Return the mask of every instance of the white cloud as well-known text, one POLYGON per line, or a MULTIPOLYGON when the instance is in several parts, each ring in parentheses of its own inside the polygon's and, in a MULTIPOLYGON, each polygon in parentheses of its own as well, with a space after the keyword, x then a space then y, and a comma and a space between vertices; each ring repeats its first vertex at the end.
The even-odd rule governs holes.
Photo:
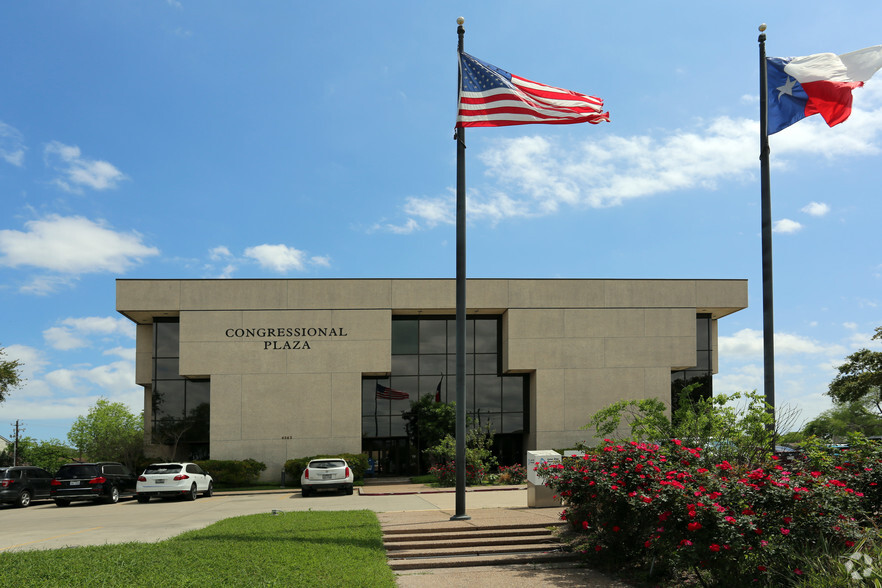
POLYGON ((846 348, 838 344, 823 344, 803 336, 785 333, 776 333, 774 339, 776 353, 787 354, 809 354, 832 355, 839 356, 846 352, 846 348))
POLYGON ((96 317, 66 318, 62 322, 65 326, 83 333, 108 334, 120 334, 130 338, 134 339, 135 335, 135 325, 127 319, 120 317, 114 317, 96 317))
MULTIPOLYGON (((21 387, 11 391, 3 405, 4 413, 14 415, 25 423, 39 421, 45 426, 47 421, 59 421, 59 427, 84 414, 101 397, 124 403, 135 415, 143 410, 143 389, 135 383, 135 348, 117 345, 114 338, 123 337, 128 341, 133 338, 130 329, 122 324, 127 319, 112 317, 65 318, 61 323, 73 334, 85 338, 96 337, 113 342, 100 353, 110 359, 107 363, 95 364, 74 363, 66 366, 48 358, 46 352, 32 347, 12 344, 5 347, 6 359, 19 359, 22 364, 22 376, 27 379, 21 387)), ((54 436, 63 437, 65 432, 54 436)))
POLYGON ((24 166, 24 160, 26 148, 24 144, 23 135, 15 128, 1 121, 0 122, 0 158, 13 166, 20 167, 24 166))
MULTIPOLYGON (((278 273, 286 273, 292 270, 305 271, 308 266, 319 267, 331 267, 331 257, 322 255, 308 256, 307 252, 282 244, 263 244, 247 248, 244 252, 244 256, 255 261, 262 267, 278 273)), ((228 265, 225 271, 231 273, 235 269, 232 265, 228 265)))
POLYGON ((385 224, 381 223, 377 223, 372 226, 370 230, 373 232, 379 231, 384 232, 388 232, 396 234, 410 234, 421 229, 419 222, 412 218, 408 218, 403 225, 397 225, 389 223, 385 224))
POLYGON ((798 222, 786 218, 773 222, 773 232, 776 233, 789 234, 796 233, 804 227, 798 222))
MULTIPOLYGON (((763 331, 746 328, 741 330, 730 336, 719 336, 718 341, 720 355, 732 359, 745 359, 754 360, 763 355, 763 331)), ((803 336, 785 333, 775 333, 774 340, 775 355, 802 354, 819 354, 840 356, 846 352, 846 348, 837 344, 823 344, 803 336)))
POLYGON ((42 351, 29 346, 17 344, 12 344, 3 347, 5 354, 4 360, 11 361, 18 360, 20 363, 20 375, 27 380, 33 378, 35 374, 41 371, 48 363, 42 351))
POLYGON ((303 271, 305 268, 305 252, 282 244, 270 245, 270 243, 247 248, 244 253, 246 257, 254 259, 261 267, 275 271, 278 273, 285 273, 291 270, 303 271))
POLYGON ((116 347, 117 348, 108 349, 103 352, 103 355, 109 355, 116 356, 129 361, 134 362, 136 355, 136 349, 132 348, 116 347))
POLYGON ((800 210, 809 215, 813 216, 820 217, 824 216, 830 212, 830 207, 826 203, 812 202, 807 205, 800 210))
MULTIPOLYGON (((621 205, 631 199, 655 196, 669 192, 695 189, 714 190, 719 182, 756 180, 759 121, 741 118, 719 117, 690 129, 676 129, 665 134, 625 136, 605 135, 573 143, 538 135, 497 140, 477 156, 493 186, 471 185, 469 192, 469 218, 493 223, 510 218, 552 215, 565 208, 596 208, 621 205)), ((882 109, 862 109, 855 107, 848 121, 831 129, 818 117, 811 117, 771 137, 773 156, 770 163, 776 169, 787 170, 791 157, 812 154, 828 158, 879 153, 877 140, 882 128, 882 109)), ((402 208, 403 222, 373 227, 401 234, 455 222, 453 193, 442 197, 408 197, 402 208)), ((802 209, 807 215, 820 216, 830 211, 825 203, 812 203, 802 209)), ((866 106, 878 103, 871 94, 865 94, 861 103, 866 106)), ((791 231, 798 226, 789 220, 778 228, 791 231)))
POLYGON ((849 341, 853 352, 861 348, 865 348, 877 351, 882 351, 882 340, 878 339, 874 340, 871 338, 876 334, 872 332, 864 333, 855 332, 850 336, 849 341))
POLYGON ((119 183, 127 178, 123 173, 110 163, 102 160, 89 159, 82 156, 79 147, 66 145, 57 141, 53 141, 45 146, 44 153, 46 164, 61 173, 62 177, 54 179, 54 183, 63 189, 75 193, 81 193, 84 186, 96 190, 103 190, 115 188, 119 183))
POLYGON ((53 348, 61 350, 68 350, 86 347, 89 343, 86 339, 78 336, 69 330, 61 327, 53 327, 43 331, 44 338, 53 348))
POLYGON ((209 252, 209 256, 211 260, 216 261, 232 257, 232 254, 226 246, 219 246, 212 248, 209 252))
POLYGON ((16 267, 21 266, 31 266, 66 274, 101 272, 122 273, 146 257, 158 255, 159 249, 143 245, 141 235, 135 232, 127 233, 116 232, 103 224, 81 217, 64 217, 53 215, 40 220, 26 222, 26 231, 0 230, 0 266, 16 267))
POLYGON ((404 208, 406 214, 410 216, 421 218, 427 227, 432 227, 438 224, 452 224, 455 220, 455 196, 452 202, 450 198, 437 198, 421 199, 412 197, 407 199, 404 208))
MULTIPOLYGON (((789 426, 796 429, 832 406, 832 401, 826 394, 827 388, 848 351, 847 347, 839 344, 821 342, 805 336, 789 333, 775 333, 775 406, 782 412, 798 412, 798 418, 789 426)), ((764 394, 763 335, 761 330, 743 329, 730 336, 719 336, 720 373, 714 376, 714 393, 729 394, 740 391, 755 390, 764 394)))
POLYGON ((117 347, 105 350, 104 354, 121 358, 105 364, 57 368, 43 373, 48 364, 41 352, 22 346, 9 346, 10 355, 22 359, 27 380, 21 388, 13 391, 3 405, 3 410, 25 421, 70 420, 87 413, 89 408, 101 397, 124 403, 135 415, 143 410, 143 389, 135 383, 134 350, 117 347))
POLYGON ((786 163, 778 155, 799 154, 810 154, 821 155, 828 159, 844 156, 877 154, 880 150, 876 142, 877 137, 882 128, 882 108, 874 110, 863 110, 854 108, 848 120, 832 128, 828 127, 820 116, 813 116, 803 120, 769 138, 773 153, 772 162, 787 167, 786 163))
POLYGON ((135 325, 125 318, 119 317, 84 317, 82 318, 67 318, 62 321, 62 326, 46 329, 43 333, 44 338, 51 347, 61 350, 69 350, 90 346, 89 335, 101 335, 105 336, 120 335, 131 339, 135 338, 135 325))
MULTIPOLYGON (((45 295, 52 293, 64 288, 69 287, 75 282, 75 278, 68 276, 53 276, 44 275, 31 277, 29 283, 26 283, 19 288, 20 292, 28 294, 45 295)), ((0 252, 2 252, 2 246, 0 246, 0 252)))

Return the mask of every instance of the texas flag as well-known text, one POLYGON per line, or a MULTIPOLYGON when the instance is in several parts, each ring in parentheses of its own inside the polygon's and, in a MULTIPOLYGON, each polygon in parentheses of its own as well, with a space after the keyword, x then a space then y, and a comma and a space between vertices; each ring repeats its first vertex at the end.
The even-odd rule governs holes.
POLYGON ((882 65, 882 44, 841 55, 824 53, 792 58, 767 57, 768 93, 768 135, 773 134, 808 116, 819 113, 830 127, 845 121, 851 113, 852 90, 863 85, 882 65))

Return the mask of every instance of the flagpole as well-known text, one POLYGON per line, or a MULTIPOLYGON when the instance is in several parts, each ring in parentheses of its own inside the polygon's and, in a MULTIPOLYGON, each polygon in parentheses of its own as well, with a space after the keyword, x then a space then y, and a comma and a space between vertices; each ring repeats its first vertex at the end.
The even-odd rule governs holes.
MULTIPOLYGON (((465 177, 465 133, 463 127, 456 127, 455 138, 457 145, 456 214, 456 413, 455 428, 456 450, 456 480, 455 513, 449 520, 467 520, 472 518, 466 514, 465 496, 466 474, 466 402, 465 385, 466 379, 465 368, 466 316, 466 200, 465 177)), ((463 51, 464 29, 464 17, 457 17, 458 50, 458 60, 463 51)), ((458 75, 457 96, 461 87, 461 71, 458 75)), ((457 108, 459 108, 459 98, 457 98, 457 108)))
POLYGON ((766 37, 765 33, 766 25, 762 23, 759 27, 760 34, 758 38, 760 66, 760 146, 761 180, 762 256, 763 286, 764 380, 765 402, 771 406, 774 414, 775 401, 774 378, 773 276, 772 267, 772 229, 770 187, 768 125, 768 88, 767 65, 765 46, 766 37))

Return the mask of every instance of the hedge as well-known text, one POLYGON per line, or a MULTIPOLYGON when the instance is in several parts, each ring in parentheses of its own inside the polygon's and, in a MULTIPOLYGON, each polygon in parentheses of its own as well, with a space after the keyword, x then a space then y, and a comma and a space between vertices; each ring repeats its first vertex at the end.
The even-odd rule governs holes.
POLYGON ((211 474, 215 484, 225 486, 243 486, 251 484, 258 480, 262 471, 266 470, 266 465, 253 459, 249 458, 244 460, 206 460, 194 461, 203 469, 211 474))
POLYGON ((368 467, 368 456, 364 454, 356 454, 343 453, 339 454, 320 455, 291 459, 285 462, 285 472, 292 485, 299 486, 301 475, 303 471, 311 460, 318 459, 336 458, 343 459, 347 462, 352 470, 354 481, 363 480, 364 474, 368 467))

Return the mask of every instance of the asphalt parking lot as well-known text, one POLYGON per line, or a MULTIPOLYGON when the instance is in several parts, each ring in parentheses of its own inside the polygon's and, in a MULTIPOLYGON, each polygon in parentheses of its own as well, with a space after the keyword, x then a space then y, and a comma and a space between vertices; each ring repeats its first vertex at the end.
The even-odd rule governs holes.
MULTIPOLYGON (((272 511, 339 510, 369 510, 385 512, 451 509, 455 507, 455 493, 394 494, 361 496, 357 493, 351 496, 325 493, 303 499, 299 491, 281 490, 277 492, 216 494, 209 498, 199 497, 195 502, 175 500, 153 500, 146 504, 140 504, 132 498, 125 498, 116 504, 94 504, 88 501, 76 502, 65 508, 59 508, 51 501, 35 501, 29 508, 0 507, 0 520, 3 530, 0 540, 0 552, 133 542, 154 542, 231 517, 263 513, 272 516, 272 511)), ((466 508, 526 507, 526 490, 467 493, 466 508)))

